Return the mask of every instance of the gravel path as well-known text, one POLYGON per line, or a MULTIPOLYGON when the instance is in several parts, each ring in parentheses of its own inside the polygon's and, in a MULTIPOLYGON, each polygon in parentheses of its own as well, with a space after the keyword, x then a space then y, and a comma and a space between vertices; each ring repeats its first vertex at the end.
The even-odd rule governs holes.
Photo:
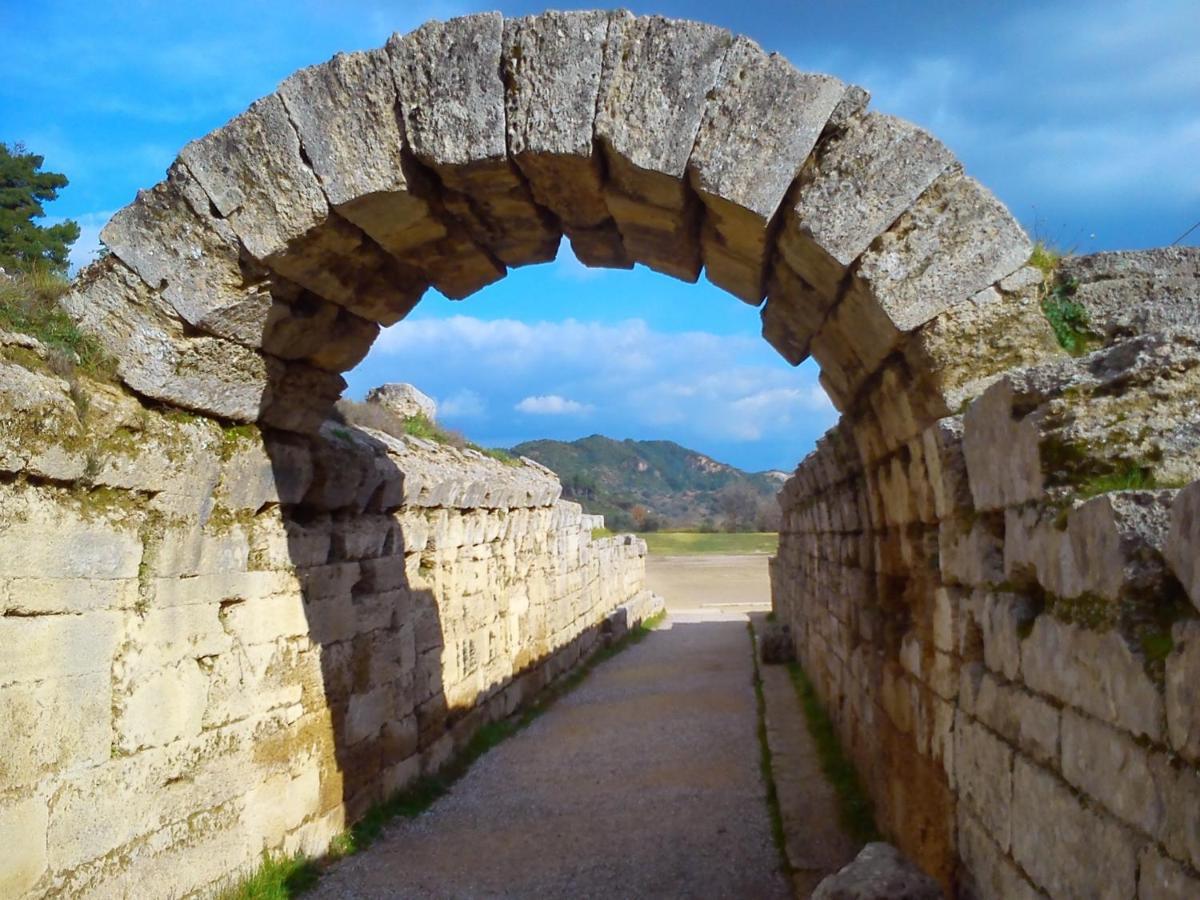
POLYGON ((772 837, 760 774, 751 655, 743 612, 732 609, 676 610, 659 630, 596 669, 585 682, 527 728, 483 757, 450 793, 419 818, 394 825, 370 850, 337 864, 311 894, 318 898, 447 898, 488 897, 586 898, 680 897, 781 898, 791 896, 772 837))

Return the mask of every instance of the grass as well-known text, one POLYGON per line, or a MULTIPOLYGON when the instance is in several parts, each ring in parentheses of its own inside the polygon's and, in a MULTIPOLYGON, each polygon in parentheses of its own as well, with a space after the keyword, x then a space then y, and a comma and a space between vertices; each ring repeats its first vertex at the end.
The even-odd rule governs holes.
POLYGON ((1073 356, 1079 356, 1093 349, 1097 343, 1097 335, 1091 331, 1087 310, 1082 304, 1072 299, 1078 285, 1073 279, 1064 279, 1059 276, 1058 269, 1065 253, 1039 240, 1035 245, 1028 262, 1042 273, 1044 281, 1041 302, 1041 308, 1053 331, 1060 346, 1073 356))
POLYGON ((402 418, 380 404, 358 402, 343 398, 335 406, 338 415, 345 424, 369 428, 399 437, 406 435, 461 449, 469 448, 509 466, 520 467, 525 464, 506 450, 498 448, 486 448, 468 441, 461 433, 441 426, 424 414, 419 414, 402 418))
POLYGON ((0 329, 29 335, 40 341, 51 353, 50 365, 57 373, 68 377, 76 368, 93 377, 110 379, 116 365, 93 336, 84 334, 58 302, 70 286, 65 276, 43 266, 36 266, 28 270, 14 273, 11 278, 0 279, 0 329))
POLYGON ((598 540, 600 539, 614 536, 615 532, 605 527, 591 529, 590 535, 592 540, 598 540))
POLYGON ((789 876, 793 868, 786 852, 786 837, 777 788, 773 774, 773 760, 767 733, 766 716, 766 706, 760 669, 758 659, 753 623, 747 620, 747 629, 749 634, 753 664, 753 682, 756 698, 757 720, 757 733, 760 751, 759 762, 760 775, 764 784, 772 837, 780 857, 782 870, 789 876))
POLYGON ((648 532, 641 535, 646 541, 650 553, 656 555, 723 554, 768 554, 776 552, 778 547, 778 534, 773 532, 737 532, 733 533, 715 532, 711 533, 693 532, 648 532))
POLYGON ((385 801, 374 806, 351 828, 334 838, 325 857, 319 860, 300 856, 266 856, 256 871, 219 895, 221 900, 290 900, 314 885, 324 869, 337 860, 364 850, 377 840, 389 822, 399 818, 415 818, 428 809, 460 779, 480 757, 505 740, 523 730, 555 702, 573 690, 599 665, 631 646, 645 639, 665 618, 665 611, 645 619, 620 639, 597 651, 571 673, 547 688, 519 715, 483 726, 472 737, 465 747, 434 775, 423 777, 385 801))
POLYGON ((874 822, 872 805, 851 762, 844 753, 832 722, 818 700, 814 688, 797 662, 791 662, 787 664, 789 674, 802 705, 809 731, 813 738, 822 770, 834 789, 838 800, 840 824, 855 841, 863 844, 882 839, 874 822))
POLYGON ((1115 471, 1090 478, 1078 486, 1078 495, 1083 498, 1089 498, 1112 492, 1126 490, 1148 490, 1158 486, 1151 469, 1126 462, 1115 471))

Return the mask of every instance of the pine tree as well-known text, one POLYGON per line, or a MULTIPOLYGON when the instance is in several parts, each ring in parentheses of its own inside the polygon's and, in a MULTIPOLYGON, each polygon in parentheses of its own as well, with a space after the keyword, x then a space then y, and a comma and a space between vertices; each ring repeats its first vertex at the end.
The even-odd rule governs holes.
POLYGON ((68 250, 80 235, 78 223, 69 220, 53 226, 39 226, 33 221, 46 215, 41 203, 56 200, 59 191, 69 183, 64 174, 40 171, 44 161, 43 157, 26 151, 21 144, 8 145, 0 142, 0 267, 9 271, 26 270, 41 264, 57 272, 65 272, 68 264, 68 250))

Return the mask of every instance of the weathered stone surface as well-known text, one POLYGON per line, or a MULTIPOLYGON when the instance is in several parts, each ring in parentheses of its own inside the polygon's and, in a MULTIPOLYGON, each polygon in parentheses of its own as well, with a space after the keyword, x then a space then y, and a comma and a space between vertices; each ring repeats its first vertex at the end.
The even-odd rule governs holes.
POLYGON ((63 298, 62 304, 87 332, 97 335, 117 363, 117 373, 130 388, 144 396, 237 421, 253 421, 257 416, 267 385, 266 363, 258 353, 220 338, 188 335, 161 298, 118 260, 110 257, 83 273, 72 291, 63 298))
POLYGON ((768 299, 761 312, 763 337, 791 364, 798 365, 809 355, 810 343, 821 327, 833 303, 833 299, 815 290, 783 263, 777 261, 773 267, 768 285, 768 299))
POLYGON ((378 404, 402 419, 422 415, 432 421, 436 418, 437 406, 434 400, 414 386, 406 383, 388 383, 372 389, 366 394, 366 402, 378 404))
POLYGON ((23 366, 0 359, 0 408, 4 409, 0 422, 0 471, 21 472, 58 481, 71 481, 82 477, 88 463, 82 450, 82 423, 66 382, 49 374, 31 371, 23 366))
POLYGON ((416 272, 404 268, 348 222, 331 212, 318 179, 303 159, 299 137, 278 94, 257 101, 223 127, 184 147, 179 158, 204 189, 218 213, 227 221, 249 253, 277 273, 364 317, 389 325, 401 318, 417 303, 426 286, 416 272))
POLYGON ((1036 619, 1031 633, 1021 644, 1021 671, 1024 682, 1032 689, 1090 713, 1125 730, 1158 741, 1163 737, 1164 713, 1162 696, 1147 674, 1140 659, 1134 656, 1121 636, 1115 632, 1096 632, 1058 621, 1053 616, 1043 614, 1036 619))
POLYGON ((0 894, 11 897, 20 897, 35 886, 47 868, 47 850, 46 846, 47 824, 46 802, 43 797, 33 796, 10 802, 0 802, 0 846, 4 847, 0 872, 0 894))
POLYGON ((1014 754, 1010 747, 960 711, 954 724, 954 741, 955 779, 961 800, 966 803, 992 839, 1001 849, 1008 852, 1014 829, 1012 810, 1012 771, 1014 754))
POLYGON ((962 708, 999 735, 1039 762, 1048 765, 1057 765, 1060 757, 1060 711, 1053 705, 1013 684, 1006 683, 974 664, 963 668, 959 695, 962 708))
POLYGON ((299 135, 306 157, 318 178, 331 206, 342 216, 359 227, 385 250, 424 274, 427 279, 450 297, 464 296, 503 276, 503 270, 478 249, 440 207, 433 184, 408 161, 403 127, 397 113, 397 96, 390 58, 385 49, 362 53, 338 54, 329 62, 298 71, 280 86, 279 94, 299 135))
POLYGON ((1084 807, 1053 775, 1017 756, 1014 769, 1014 819, 1023 825, 1013 831, 1013 856, 1039 887, 1051 896, 1078 896, 1124 898, 1135 895, 1137 870, 1136 849, 1116 823, 1084 807), (1077 862, 1087 859, 1089 864, 1081 867, 1077 862))
POLYGON ((1088 796, 1097 799, 1113 815, 1153 838, 1159 835, 1166 821, 1166 805, 1151 767, 1151 752, 1135 743, 1132 739, 1090 718, 1068 709, 1062 713, 1062 774, 1067 781, 1088 796))
POLYGON ((827 877, 817 887, 812 896, 814 900, 934 900, 943 897, 938 884, 889 844, 877 842, 866 845, 853 862, 835 874, 827 877))
POLYGON ((1195 765, 1200 765, 1200 623, 1190 621, 1177 623, 1172 632, 1174 647, 1166 661, 1165 672, 1165 701, 1169 740, 1173 749, 1195 765))
POLYGON ((1174 574, 1183 586, 1195 607, 1200 611, 1200 482, 1193 482, 1176 495, 1171 507, 1170 525, 1165 548, 1165 555, 1174 574))
POLYGON ((1008 211, 979 183, 954 171, 940 176, 860 258, 837 316, 854 324, 851 340, 868 373, 874 370, 904 333, 910 332, 1020 268, 1028 260, 1032 244, 1008 211))
POLYGON ((1200 294, 1200 247, 1173 246, 1149 250, 1100 253, 1083 256, 1069 256, 1062 261, 1056 274, 1062 282, 1074 285, 1072 299, 1086 307, 1089 329, 1099 332, 1109 342, 1119 337, 1178 327, 1193 329, 1200 327, 1200 315, 1196 302, 1200 294))
POLYGON ((705 24, 653 17, 617 15, 609 26, 594 132, 604 150, 609 179, 607 202, 630 258, 690 282, 696 280, 701 265, 696 202, 683 179, 706 106, 706 96, 715 84, 724 57, 732 39, 728 32, 705 24))
POLYGON ((1154 846, 1147 846, 1141 852, 1139 859, 1138 900, 1189 900, 1200 894, 1200 878, 1189 872, 1180 864, 1163 855, 1154 846))
POLYGON ((835 78, 799 72, 780 56, 765 53, 756 43, 739 36, 730 45, 708 99, 688 165, 688 178, 707 209, 702 236, 707 277, 749 303, 760 303, 764 292, 764 270, 767 259, 767 228, 845 91, 845 86, 835 78))
POLYGON ((268 273, 243 254, 238 236, 226 221, 211 214, 209 198, 184 164, 177 162, 169 169, 167 180, 140 194, 134 203, 117 212, 100 233, 103 243, 164 298, 179 317, 196 328, 253 348, 260 347, 274 304, 267 278, 268 273))
POLYGON ((954 165, 953 155, 932 136, 913 125, 890 116, 870 112, 861 118, 851 117, 845 121, 845 132, 823 149, 802 176, 795 204, 784 220, 779 246, 783 259, 797 273, 824 295, 833 298, 847 270, 877 236, 886 231, 941 174, 954 165))
POLYGON ((595 113, 603 65, 604 48, 612 13, 596 11, 552 12, 504 21, 502 64, 506 86, 505 97, 509 153, 529 182, 534 198, 558 217, 572 242, 575 255, 586 264, 614 267, 631 267, 603 196, 604 166, 593 140, 595 113))
POLYGON ((448 209, 460 219, 474 238, 505 264, 512 266, 554 259, 560 236, 556 223, 534 202, 527 185, 507 156, 505 102, 501 66, 503 22, 499 13, 487 13, 427 24, 405 36, 394 35, 388 44, 408 142, 418 160, 433 169, 451 193, 444 197, 448 209))
POLYGON ((958 850, 965 870, 962 874, 969 887, 967 896, 986 898, 994 897, 1015 900, 1036 900, 1042 896, 1033 888, 1007 856, 995 843, 972 815, 960 806, 958 813, 958 850))

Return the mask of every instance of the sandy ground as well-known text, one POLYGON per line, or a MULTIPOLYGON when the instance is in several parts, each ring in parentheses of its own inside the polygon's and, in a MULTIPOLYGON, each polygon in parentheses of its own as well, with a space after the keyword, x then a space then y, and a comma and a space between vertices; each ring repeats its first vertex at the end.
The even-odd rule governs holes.
POLYGON ((630 897, 777 898, 792 896, 771 835, 764 787, 759 775, 752 659, 744 614, 767 603, 766 557, 652 557, 648 570, 651 586, 669 601, 668 622, 646 639, 598 667, 584 683, 519 734, 485 755, 450 793, 419 818, 394 824, 374 847, 335 866, 312 893, 317 898, 462 898, 473 897, 602 898, 630 897))
POLYGON ((770 590, 767 555, 724 555, 650 556, 647 560, 647 587, 665 598, 669 611, 715 609, 745 612, 770 609, 770 590))

